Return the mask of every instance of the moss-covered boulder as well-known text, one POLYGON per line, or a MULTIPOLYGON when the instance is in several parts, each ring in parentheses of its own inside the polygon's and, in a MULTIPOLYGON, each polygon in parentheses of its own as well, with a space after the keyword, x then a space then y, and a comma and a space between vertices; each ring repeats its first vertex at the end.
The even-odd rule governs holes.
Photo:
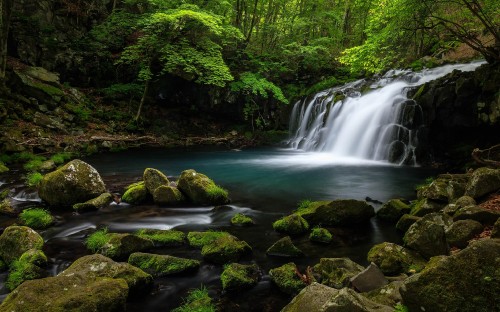
POLYGON ((491 238, 500 238, 500 217, 495 223, 491 232, 491 238))
POLYGON ((465 195, 469 196, 476 199, 492 192, 496 191, 500 189, 500 169, 483 168, 479 168, 473 172, 468 184, 467 185, 465 195))
POLYGON ((12 201, 8 198, 6 198, 0 201, 0 214, 7 215, 7 216, 16 217, 19 213, 19 211, 13 206, 12 201))
POLYGON ((356 263, 348 258, 321 258, 319 263, 315 265, 313 269, 315 273, 319 274, 321 278, 321 283, 330 287, 340 289, 344 287, 348 286, 350 279, 351 278, 364 270, 364 267, 356 263))
POLYGON ((182 171, 178 181, 178 187, 193 203, 203 205, 223 205, 230 202, 227 191, 217 185, 207 176, 192 169, 182 171))
POLYGON ((0 162, 0 174, 3 173, 10 171, 8 170, 10 169, 6 166, 5 165, 4 163, 0 162))
POLYGON ((204 232, 189 232, 187 236, 188 241, 190 246, 192 247, 201 248, 210 243, 211 243, 219 238, 223 237, 230 236, 230 234, 226 232, 218 231, 206 231, 204 232))
POLYGON ((414 216, 409 214, 405 214, 399 219, 396 225, 396 229, 404 233, 407 231, 412 224, 421 219, 421 217, 414 216))
POLYGON ((153 280, 151 275, 146 273, 140 269, 127 263, 118 263, 107 257, 97 254, 82 257, 78 259, 69 267, 58 275, 58 277, 69 277, 77 275, 81 275, 87 279, 97 279, 101 278, 122 279, 126 282, 127 288, 130 289, 130 294, 135 295, 145 293, 149 291, 153 285, 153 280))
POLYGON ((163 206, 177 206, 181 205, 186 202, 186 198, 177 188, 172 186, 162 185, 155 189, 153 193, 153 199, 156 204, 163 206))
POLYGON ((369 299, 380 304, 390 306, 397 306, 395 305, 402 302, 401 292, 400 294, 401 289, 404 285, 404 282, 401 280, 397 280, 390 283, 385 286, 367 293, 363 293, 364 296, 369 299))
POLYGON ((168 186, 170 182, 166 176, 165 174, 158 170, 153 168, 146 168, 143 174, 143 179, 146 188, 150 194, 154 194, 154 191, 159 187, 163 185, 164 185, 168 186))
POLYGON ((271 279, 278 287, 281 291, 287 294, 294 295, 298 294, 305 286, 306 288, 306 283, 300 279, 298 275, 297 276, 298 268, 294 263, 290 262, 290 263, 285 264, 280 267, 269 270, 269 275, 271 279))
POLYGON ((392 307, 380 304, 370 300, 352 289, 348 288, 343 288, 331 297, 324 305, 321 311, 330 312, 392 312, 395 310, 392 307))
POLYGON ((304 255, 304 253, 298 248, 294 245, 290 237, 288 236, 287 236, 280 239, 267 249, 266 253, 271 256, 288 257, 299 257, 304 255))
POLYGON ((408 278, 405 282, 406 290, 402 290, 403 301, 410 311, 474 311, 481 312, 498 311, 500 304, 500 273, 499 267, 500 255, 500 239, 483 239, 471 244, 466 248, 450 256, 433 258, 423 271, 408 278))
POLYGON ((368 253, 367 260, 376 264, 385 275, 397 275, 401 273, 413 273, 421 271, 425 267, 426 261, 415 252, 394 243, 385 242, 373 246, 368 253))
POLYGON ((233 291, 239 291, 250 288, 254 286, 258 283, 260 276, 260 272, 259 267, 255 264, 247 265, 235 263, 231 263, 225 267, 221 275, 222 286, 224 290, 233 291))
POLYGON ((437 201, 444 202, 448 202, 448 193, 447 191, 448 185, 447 181, 441 179, 437 179, 430 184, 426 186, 418 188, 417 193, 417 197, 420 199, 425 198, 437 201))
POLYGON ((46 271, 41 268, 35 264, 28 261, 14 260, 11 264, 9 269, 9 273, 6 280, 5 285, 8 290, 12 291, 24 282, 30 280, 38 279, 46 276, 46 271))
POLYGON ((476 205, 476 203, 475 199, 469 196, 462 196, 460 197, 453 203, 460 207, 463 207, 472 205, 476 205))
POLYGON ((324 304, 330 300, 339 290, 314 282, 300 291, 300 293, 292 299, 292 301, 283 308, 280 312, 291 312, 314 311, 322 311, 324 304))
POLYGON ((113 195, 110 193, 106 192, 93 199, 87 201, 83 203, 78 203, 73 205, 73 209, 74 209, 79 212, 83 212, 88 211, 97 210, 108 207, 113 201, 113 195))
POLYGON ((107 257, 117 260, 123 260, 127 259, 129 255, 135 252, 144 251, 152 248, 154 245, 152 241, 146 238, 139 237, 139 236, 127 233, 108 233, 108 241, 99 249, 99 253, 107 257))
POLYGON ((328 202, 313 202, 308 205, 308 207, 297 210, 297 214, 301 216, 308 221, 310 225, 339 226, 348 226, 368 222, 370 218, 374 216, 375 214, 374 208, 363 201, 349 199, 347 200, 336 200, 328 202))
POLYGON ((444 203, 436 202, 436 201, 424 198, 424 199, 419 200, 412 204, 412 209, 410 213, 410 214, 414 216, 421 217, 425 216, 426 214, 439 212, 445 205, 444 203))
POLYGON ((458 209, 453 216, 453 220, 457 221, 460 220, 465 220, 467 219, 474 220, 486 225, 493 225, 500 216, 500 210, 495 210, 487 209, 479 206, 471 205, 473 206, 468 206, 458 209))
POLYGON ((22 254, 18 261, 20 261, 29 263, 42 267, 46 266, 48 262, 48 258, 47 257, 42 250, 36 249, 30 249, 22 254))
POLYGON ((446 236, 448 243, 451 247, 464 248, 468 245, 468 241, 470 240, 483 231, 483 225, 477 221, 466 219, 468 220, 461 220, 454 222, 446 232, 446 236))
POLYGON ((254 220, 250 217, 241 213, 236 213, 231 219, 231 223, 232 225, 241 226, 249 226, 255 224, 254 220))
POLYGON ((144 253, 137 252, 130 255, 128 263, 156 277, 164 276, 192 271, 199 268, 200 262, 196 260, 176 257, 168 255, 163 255, 144 253))
POLYGON ((304 218, 297 214, 291 214, 293 215, 286 216, 274 222, 272 226, 276 231, 284 233, 291 235, 297 235, 302 234, 308 231, 309 227, 308 222, 304 218))
POLYGON ((309 236, 310 241, 313 242, 325 244, 329 244, 332 241, 333 237, 331 233, 327 229, 320 227, 317 227, 313 228, 309 236))
POLYGON ((444 226, 436 223, 430 220, 426 220, 422 219, 414 223, 405 234, 403 240, 406 246, 416 251, 425 258, 428 259, 431 257, 441 255, 447 255, 449 252, 449 247, 446 238, 444 226))
POLYGON ((41 250, 44 244, 43 238, 35 231, 29 227, 21 226, 9 226, 4 231, 0 237, 0 258, 9 265, 15 260, 19 259, 27 250, 34 249, 41 250))
POLYGON ((105 186, 103 181, 96 169, 81 160, 75 159, 58 169, 45 175, 41 181, 39 187, 39 194, 40 198, 52 206, 71 206, 77 203, 81 203, 94 198, 105 192, 105 186))
POLYGON ((251 252, 252 248, 244 241, 242 241, 235 237, 231 235, 225 235, 227 236, 222 236, 209 243, 204 245, 201 252, 202 255, 205 260, 219 264, 223 264, 233 262, 237 262, 242 256, 251 252))
POLYGON ((411 210, 410 206, 405 203, 399 199, 391 199, 386 203, 378 210, 376 214, 378 218, 391 222, 396 222, 405 214, 409 214, 411 210))
POLYGON ((136 205, 146 202, 148 198, 148 194, 149 194, 146 188, 144 181, 134 183, 130 185, 127 187, 125 192, 122 196, 121 200, 124 202, 131 204, 136 205))
POLYGON ((140 229, 134 234, 142 238, 147 239, 152 241, 155 247, 162 246, 178 246, 183 245, 186 241, 186 234, 180 231, 174 230, 169 230, 147 229, 140 229))

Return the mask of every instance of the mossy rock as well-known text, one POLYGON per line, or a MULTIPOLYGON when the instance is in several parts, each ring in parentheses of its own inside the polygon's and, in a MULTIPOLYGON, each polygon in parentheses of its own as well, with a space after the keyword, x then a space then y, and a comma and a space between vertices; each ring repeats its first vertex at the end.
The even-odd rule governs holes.
POLYGON ((70 277, 76 275, 81 275, 87 279, 97 279, 101 278, 118 279, 123 279, 130 290, 131 295, 143 294, 148 292, 153 285, 153 280, 151 275, 134 266, 127 263, 118 263, 109 258, 99 254, 95 254, 82 257, 78 259, 69 267, 57 276, 70 277))
POLYGON ((385 275, 397 275, 401 273, 413 273, 421 271, 425 267, 426 261, 414 251, 408 249, 393 243, 385 242, 373 246, 368 253, 367 260, 376 264, 385 275))
POLYGON ((364 267, 356 263, 348 258, 321 258, 319 263, 315 265, 313 269, 315 273, 319 274, 321 277, 321 283, 330 287, 340 289, 348 285, 351 278, 364 270, 364 267))
POLYGON ((122 279, 99 278, 95 279, 89 279, 79 274, 71 276, 66 276, 62 277, 58 276, 26 281, 9 294, 0 306, 0 311, 19 311, 42 312, 63 312, 67 311, 80 312, 94 311, 105 312, 118 312, 125 311, 128 292, 128 287, 126 282, 122 279))
POLYGON ((105 186, 103 181, 96 169, 81 160, 75 159, 55 171, 49 173, 44 176, 40 183, 39 190, 39 197, 52 206, 71 206, 77 203, 81 203, 91 199, 95 198, 105 192, 105 186))
POLYGON ((34 264, 26 261, 16 260, 11 263, 9 270, 9 273, 6 280, 5 285, 9 291, 12 291, 24 282, 30 280, 38 279, 46 276, 46 271, 34 264))
POLYGON ((291 214, 293 215, 286 216, 274 222, 272 226, 276 231, 288 234, 289 235, 297 235, 302 234, 308 231, 309 225, 307 221, 301 216, 297 214, 291 214))
POLYGON ((203 232, 189 232, 187 236, 187 238, 191 247, 201 248, 217 239, 221 237, 230 236, 230 234, 226 232, 214 231, 207 231, 203 232))
POLYGON ((238 261, 242 256, 251 252, 252 248, 244 241, 242 241, 235 237, 231 235, 225 235, 227 236, 222 236, 207 244, 202 247, 201 254, 205 260, 219 264, 223 264, 238 261))
POLYGON ((122 196, 121 200, 124 202, 134 205, 137 205, 146 202, 149 194, 146 188, 144 181, 143 181, 136 183, 132 184, 127 187, 125 192, 122 196))
POLYGON ((29 227, 21 226, 9 226, 4 231, 0 237, 0 258, 4 260, 9 265, 15 260, 19 259, 27 250, 34 249, 41 250, 44 244, 43 238, 35 231, 29 227))
POLYGON ((123 260, 127 258, 131 254, 135 252, 144 251, 152 248, 155 246, 151 240, 127 233, 108 233, 109 239, 107 243, 100 248, 99 253, 107 257, 117 260, 123 260))
POLYGON ((302 289, 306 287, 306 284, 300 279, 296 273, 298 270, 297 266, 292 262, 291 262, 270 270, 269 275, 271 279, 278 287, 281 291, 287 294, 291 295, 295 295, 299 293, 302 289))
POLYGON ((362 295, 358 293, 354 290, 349 288, 343 288, 335 294, 326 302, 322 308, 322 311, 338 312, 342 311, 349 312, 353 311, 360 312, 393 312, 394 308, 389 306, 383 305, 372 301, 362 295))
POLYGON ((146 188, 150 194, 154 194, 154 191, 159 187, 163 185, 169 185, 170 182, 165 174, 158 170, 153 168, 146 168, 143 174, 143 178, 145 185, 146 188))
POLYGON ((468 242, 483 231, 483 225, 477 221, 466 219, 468 220, 461 220, 454 222, 446 232, 447 241, 451 247, 464 248, 468 245, 468 242))
POLYGON ((366 203, 365 201, 361 201, 349 199, 350 200, 336 200, 328 202, 312 202, 307 208, 299 209, 296 213, 308 221, 310 225, 339 226, 348 226, 368 222, 370 218, 374 216, 375 214, 374 208, 366 203))
POLYGON ((468 219, 477 221, 485 225, 493 225, 500 216, 500 211, 496 210, 492 210, 483 208, 479 206, 471 205, 473 206, 468 206, 458 209, 454 215, 453 218, 455 221, 468 219))
POLYGON ((267 254, 271 256, 288 257, 297 257, 304 256, 304 253, 298 248, 294 245, 290 237, 288 236, 287 236, 280 239, 267 249, 266 254, 267 254))
POLYGON ((468 184, 467 185, 465 195, 469 196, 475 199, 496 191, 500 189, 500 169, 480 168, 473 172, 468 184))
POLYGON ((143 253, 138 252, 131 254, 128 260, 128 263, 139 268, 155 277, 159 277, 169 275, 187 272, 195 270, 199 268, 200 262, 197 260, 175 257, 174 256, 143 253))
POLYGON ((396 280, 378 289, 363 294, 366 298, 383 305, 391 306, 393 307, 402 302, 402 298, 400 292, 405 283, 401 280, 396 280))
POLYGON ((42 250, 36 249, 31 249, 23 253, 19 259, 19 261, 33 264, 41 267, 46 266, 48 262, 48 258, 47 257, 42 250))
POLYGON ((255 264, 247 265, 235 263, 231 263, 225 267, 221 275, 221 279, 223 290, 234 291, 239 291, 250 288, 257 285, 260 276, 260 272, 259 267, 255 264))
POLYGON ((162 185, 155 189, 153 193, 153 199, 156 204, 166 206, 177 206, 181 205, 186 202, 186 198, 177 188, 172 186, 162 185))
POLYGON ((113 195, 109 193, 103 193, 97 197, 87 201, 83 203, 78 203, 73 205, 73 209, 79 212, 83 212, 88 211, 97 210, 108 207, 113 201, 113 195))
POLYGON ((399 199, 391 199, 386 203, 378 210, 376 214, 378 218, 391 222, 397 222, 404 214, 408 214, 411 210, 410 206, 405 203, 399 199))
POLYGON ((322 309, 323 305, 331 299, 339 290, 315 282, 301 290, 299 294, 293 298, 291 302, 284 307, 281 311, 284 312, 292 312, 315 311, 323 311, 322 309))
POLYGON ((250 217, 241 213, 236 213, 231 219, 231 223, 232 225, 243 226, 249 226, 255 224, 254 220, 250 217))
POLYGON ((16 217, 19 213, 12 204, 11 200, 7 198, 4 198, 0 203, 0 212, 1 214, 13 217, 16 217))
POLYGON ((425 258, 428 259, 431 257, 441 255, 447 255, 449 252, 449 247, 446 238, 444 226, 436 223, 430 220, 425 220, 423 218, 413 224, 404 235, 403 240, 406 246, 416 251, 425 258))
POLYGON ((310 241, 318 243, 327 244, 329 244, 332 240, 333 239, 332 235, 327 229, 319 227, 315 227, 311 232, 309 237, 310 241))
POLYGON ((494 225, 492 230, 491 233, 491 238, 500 238, 500 218, 498 218, 494 225))
POLYGON ((427 186, 421 187, 417 190, 417 198, 421 199, 425 198, 441 202, 448 202, 448 182, 442 179, 437 179, 427 186))
POLYGON ((230 202, 227 192, 219 187, 207 176, 192 169, 182 171, 178 181, 178 187, 193 203, 203 205, 223 205, 230 202))
POLYGON ((412 204, 412 208, 410 214, 414 216, 421 217, 425 216, 426 214, 438 212, 445 207, 445 203, 439 203, 439 202, 424 198, 412 204))
POLYGON ((10 169, 1 162, 0 163, 0 174, 3 173, 10 171, 8 170, 10 169))
POLYGON ((405 282, 405 287, 402 291, 403 302, 412 311, 473 311, 482 312, 497 311, 500 306, 500 272, 499 268, 500 250, 500 239, 484 239, 472 243, 466 248, 450 256, 434 257, 423 271, 408 278, 405 282))
POLYGON ((170 247, 183 245, 186 241, 186 234, 180 231, 172 230, 143 229, 140 229, 134 234, 140 237, 146 239, 151 240, 156 247, 161 246, 168 246, 170 247))
POLYGON ((421 219, 421 217, 414 216, 409 214, 404 214, 399 220, 396 225, 396 229, 404 233, 409 229, 412 224, 421 219))

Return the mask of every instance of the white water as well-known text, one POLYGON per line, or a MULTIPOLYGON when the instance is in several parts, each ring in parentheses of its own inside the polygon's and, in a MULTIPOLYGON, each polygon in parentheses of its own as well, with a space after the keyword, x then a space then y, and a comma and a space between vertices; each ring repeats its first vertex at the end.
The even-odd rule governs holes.
POLYGON ((418 144, 418 131, 423 127, 421 123, 423 118, 420 106, 412 100, 408 99, 406 95, 408 88, 420 85, 446 75, 454 70, 467 71, 474 71, 483 62, 476 62, 468 64, 449 65, 414 73, 410 71, 391 70, 375 82, 369 85, 369 91, 362 95, 360 89, 368 84, 363 79, 320 92, 311 97, 296 103, 291 114, 290 125, 290 132, 292 136, 289 142, 290 148, 311 152, 317 152, 328 153, 331 157, 341 159, 353 159, 389 162, 400 164, 416 165, 415 150, 418 144))

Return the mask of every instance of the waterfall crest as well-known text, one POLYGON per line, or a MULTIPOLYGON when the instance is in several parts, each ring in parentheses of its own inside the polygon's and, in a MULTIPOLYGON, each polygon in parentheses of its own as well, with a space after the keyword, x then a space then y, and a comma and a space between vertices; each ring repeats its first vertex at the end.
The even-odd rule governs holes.
POLYGON ((408 99, 406 94, 410 87, 418 86, 446 75, 454 70, 467 71, 474 71, 483 62, 476 62, 468 64, 447 65, 418 72, 414 72, 407 70, 392 70, 374 81, 360 80, 319 92, 313 96, 299 101, 294 105, 290 120, 290 133, 291 137, 288 143, 291 148, 311 152, 322 152, 329 153, 336 157, 346 157, 389 162, 397 164, 416 165, 415 150, 418 146, 419 137, 425 130, 423 123, 423 116, 421 107, 413 99, 408 99))

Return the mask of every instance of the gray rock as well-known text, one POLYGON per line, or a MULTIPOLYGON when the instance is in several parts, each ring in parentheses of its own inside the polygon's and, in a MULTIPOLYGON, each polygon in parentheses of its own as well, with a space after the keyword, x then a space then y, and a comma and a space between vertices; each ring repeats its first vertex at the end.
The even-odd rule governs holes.
POLYGON ((310 225, 316 225, 320 224, 323 226, 346 226, 368 222, 375 214, 374 208, 366 203, 365 201, 351 200, 336 200, 328 202, 313 202, 305 209, 296 212, 308 221, 310 225))
POLYGON ((470 180, 467 185, 465 195, 469 196, 473 198, 478 198, 495 191, 500 189, 500 169, 480 168, 473 172, 470 180))
POLYGON ((143 174, 143 178, 145 185, 146 188, 150 194, 153 194, 155 190, 159 187, 163 185, 167 186, 169 185, 169 181, 167 177, 160 171, 156 169, 150 168, 146 168, 143 174))
POLYGON ((500 238, 500 218, 498 218, 493 227, 491 234, 491 238, 500 238))
POLYGON ((354 276, 350 278, 350 282, 353 287, 358 291, 363 293, 371 291, 382 287, 388 284, 388 281, 381 270, 379 269, 377 265, 372 262, 366 269, 354 276))
POLYGON ((448 242, 451 247, 464 248, 468 245, 468 241, 470 240, 483 231, 483 225, 477 221, 471 220, 460 220, 453 223, 450 228, 446 232, 446 237, 448 242))
POLYGON ((439 255, 447 255, 449 252, 449 248, 446 239, 444 226, 431 221, 422 219, 414 223, 405 234, 403 240, 406 246, 419 252, 424 258, 428 259, 431 257, 439 255))
POLYGON ((280 239, 267 249, 266 253, 271 256, 288 257, 297 257, 304 256, 304 253, 298 248, 294 245, 290 237, 288 236, 287 236, 280 239))
POLYGON ((393 308, 388 306, 383 305, 372 301, 361 295, 357 293, 353 290, 348 288, 343 288, 328 301, 323 307, 321 311, 328 312, 393 312, 393 308))
POLYGON ((313 269, 315 273, 319 274, 321 278, 321 283, 330 287, 340 289, 349 285, 350 279, 364 270, 364 267, 361 266, 348 258, 321 258, 319 264, 315 265, 313 269))
POLYGON ((396 225, 396 228, 400 231, 404 233, 409 229, 412 224, 421 219, 421 217, 413 216, 414 215, 404 214, 399 220, 396 225))
POLYGON ((293 298, 291 302, 282 309, 281 312, 288 312, 311 311, 322 311, 324 304, 330 300, 333 296, 339 292, 339 290, 315 282, 301 290, 299 294, 293 298))
POLYGON ((453 218, 455 221, 469 219, 474 220, 486 225, 493 225, 500 216, 500 211, 496 210, 491 210, 483 208, 479 206, 467 206, 462 208, 461 208, 454 214, 453 218))
POLYGON ((385 243, 378 244, 372 247, 368 253, 367 259, 377 265, 384 274, 391 275, 396 275, 402 273, 408 273, 420 271, 425 267, 426 261, 415 252, 402 246, 388 242, 383 242, 385 243))
POLYGON ((405 203, 399 199, 391 199, 380 208, 377 212, 377 217, 391 222, 397 222, 404 214, 408 214, 411 210, 410 206, 405 203))

